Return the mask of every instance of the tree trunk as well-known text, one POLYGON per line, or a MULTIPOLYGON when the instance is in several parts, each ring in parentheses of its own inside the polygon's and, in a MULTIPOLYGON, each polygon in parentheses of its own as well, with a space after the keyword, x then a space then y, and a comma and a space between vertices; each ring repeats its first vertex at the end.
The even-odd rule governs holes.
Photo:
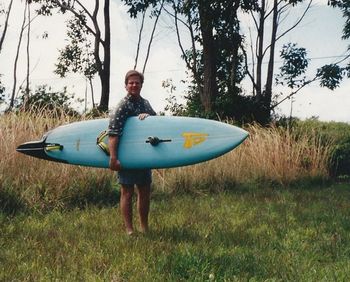
MULTIPOLYGON (((99 107, 98 107, 100 111, 107 111, 109 102, 110 82, 110 58, 111 60, 110 51, 110 10, 109 8, 110 4, 110 0, 104 0, 104 15, 105 33, 105 37, 103 46, 104 50, 104 60, 99 71, 101 83, 101 95, 99 107)), ((100 54, 96 53, 95 55, 97 56, 100 54)))
POLYGON ((259 14, 260 18, 259 19, 259 24, 257 32, 258 32, 257 37, 257 55, 256 53, 257 59, 257 65, 256 82, 256 86, 255 91, 256 89, 256 95, 258 100, 262 98, 261 96, 262 94, 262 65, 264 53, 263 47, 264 41, 264 34, 265 14, 265 0, 262 0, 262 1, 259 14))
POLYGON ((13 86, 10 103, 9 108, 10 111, 14 106, 15 97, 17 84, 17 67, 19 56, 20 49, 22 41, 24 29, 25 29, 26 16, 28 3, 26 1, 24 11, 22 24, 19 37, 15 59, 14 66, 13 77, 14 81, 13 82, 13 86))
POLYGON ((262 123, 268 123, 271 117, 271 113, 272 89, 273 82, 274 66, 275 49, 278 24, 278 1, 274 0, 273 13, 272 26, 271 41, 270 50, 270 54, 268 66, 266 83, 265 88, 263 101, 262 106, 263 113, 262 118, 262 123))
POLYGON ((28 1, 28 7, 27 13, 28 17, 27 34, 27 42, 26 51, 27 57, 26 76, 26 83, 25 94, 28 99, 30 88, 29 90, 30 78, 30 42, 31 24, 31 16, 30 5, 28 1))
POLYGON ((144 12, 143 12, 141 25, 138 38, 138 42, 137 46, 135 59, 134 68, 133 68, 134 70, 137 69, 138 60, 139 56, 141 43, 142 37, 143 28, 144 28, 145 17, 147 9, 146 8, 144 12))
POLYGON ((215 100, 217 95, 216 74, 216 60, 215 45, 213 33, 213 27, 210 18, 211 13, 210 8, 210 3, 204 1, 200 1, 199 6, 199 13, 201 29, 203 44, 203 69, 204 67, 203 76, 203 92, 200 98, 205 112, 208 113, 213 110, 212 104, 215 100))
POLYGON ((2 49, 3 44, 7 31, 9 19, 10 14, 12 7, 13 0, 11 0, 11 1, 8 8, 6 15, 6 17, 4 25, 4 29, 0 39, 0 54, 2 49))
POLYGON ((146 68, 150 53, 152 43, 154 38, 154 34, 156 29, 159 18, 163 9, 164 1, 164 0, 161 3, 161 5, 157 13, 156 19, 154 23, 151 35, 147 49, 146 57, 145 60, 144 65, 142 71, 142 73, 144 73, 146 68))
POLYGON ((241 39, 239 33, 239 23, 234 21, 238 20, 237 19, 237 11, 239 7, 239 2, 235 1, 230 1, 230 5, 232 6, 229 19, 229 24, 228 28, 230 32, 230 37, 232 41, 231 44, 232 44, 231 53, 231 59, 230 82, 228 86, 228 88, 229 92, 233 95, 236 93, 235 88, 236 82, 237 84, 239 80, 237 76, 238 71, 237 71, 239 64, 239 56, 238 54, 239 48, 241 44, 241 39))
POLYGON ((92 106, 93 110, 95 107, 94 92, 94 90, 92 80, 93 79, 89 78, 89 82, 91 94, 92 106))

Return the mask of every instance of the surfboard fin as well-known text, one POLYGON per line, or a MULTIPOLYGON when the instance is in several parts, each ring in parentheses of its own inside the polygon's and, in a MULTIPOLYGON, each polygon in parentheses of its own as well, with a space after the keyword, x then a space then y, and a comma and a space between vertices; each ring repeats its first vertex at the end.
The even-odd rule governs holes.
POLYGON ((155 146, 159 144, 159 143, 166 142, 171 142, 171 140, 169 139, 159 139, 158 137, 154 136, 150 136, 146 141, 146 143, 150 143, 153 146, 155 146))
POLYGON ((20 145, 16 148, 16 151, 30 156, 42 159, 59 162, 67 163, 66 161, 53 158, 53 157, 47 155, 46 152, 49 151, 59 150, 63 150, 63 146, 59 144, 55 143, 46 143, 46 136, 44 136, 41 140, 37 141, 32 141, 24 143, 20 145))

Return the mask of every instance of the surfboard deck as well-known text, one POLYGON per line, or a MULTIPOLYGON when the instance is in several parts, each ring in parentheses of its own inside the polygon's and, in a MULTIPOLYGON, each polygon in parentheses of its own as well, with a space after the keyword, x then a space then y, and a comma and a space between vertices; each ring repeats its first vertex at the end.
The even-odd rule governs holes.
MULTIPOLYGON (((235 148, 247 138, 248 132, 238 127, 212 120, 186 117, 152 116, 140 121, 137 117, 128 118, 123 129, 123 134, 119 139, 118 155, 122 168, 128 169, 165 168, 176 167, 194 164, 212 159, 222 155, 235 148)), ((60 126, 46 133, 41 140, 28 142, 18 146, 17 151, 38 158, 75 165, 109 168, 108 138, 107 131, 109 119, 96 119, 92 120, 82 121, 60 126)))

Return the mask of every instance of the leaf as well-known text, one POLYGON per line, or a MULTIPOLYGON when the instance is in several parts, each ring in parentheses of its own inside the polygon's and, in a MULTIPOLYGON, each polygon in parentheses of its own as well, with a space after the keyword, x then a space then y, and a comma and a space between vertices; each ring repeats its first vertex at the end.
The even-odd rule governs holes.
POLYGON ((338 87, 343 78, 345 74, 345 69, 335 64, 330 64, 322 67, 317 70, 317 75, 320 79, 320 85, 321 87, 325 87, 331 90, 333 90, 338 87))

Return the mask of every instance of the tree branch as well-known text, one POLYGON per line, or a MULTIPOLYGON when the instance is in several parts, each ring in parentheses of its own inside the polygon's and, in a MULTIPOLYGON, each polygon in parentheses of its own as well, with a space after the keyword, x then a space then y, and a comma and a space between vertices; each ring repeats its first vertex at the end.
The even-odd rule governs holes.
MULTIPOLYGON (((63 3, 61 1, 57 0, 53 0, 51 1, 57 5, 57 6, 61 8, 69 11, 75 16, 80 19, 82 18, 82 15, 75 10, 74 9, 73 7, 63 3)), ((77 0, 77 3, 80 5, 90 18, 93 22, 94 21, 93 16, 81 3, 77 0)), ((85 24, 82 25, 92 34, 92 35, 96 37, 96 33, 89 25, 85 24)), ((102 45, 103 44, 105 43, 103 41, 100 37, 99 39, 102 45)), ((97 1, 96 4, 98 7, 98 2, 100 1, 97 1)))
MULTIPOLYGON (((276 38, 275 42, 276 42, 281 38, 284 36, 289 32, 294 29, 294 28, 300 24, 300 23, 304 18, 307 12, 310 8, 313 1, 314 0, 310 0, 308 5, 304 11, 302 15, 295 24, 278 36, 276 38)), ((263 55, 265 55, 267 51, 271 48, 271 44, 264 49, 263 55)), ((279 8, 279 13, 281 12, 282 8, 284 8, 290 4, 287 4, 280 9, 279 8)))
POLYGON ((277 36, 276 41, 276 42, 282 37, 292 30, 297 26, 300 24, 300 23, 304 18, 307 12, 310 8, 313 1, 314 0, 310 0, 308 5, 304 11, 302 15, 296 23, 291 27, 282 33, 281 35, 277 36))
POLYGON ((141 39, 144 25, 145 17, 147 9, 146 8, 143 12, 142 21, 139 33, 138 39, 138 43, 137 47, 135 60, 134 69, 135 70, 137 66, 139 54, 141 42, 141 39))
POLYGON ((147 52, 143 68, 142 73, 144 73, 148 60, 150 52, 151 45, 154 37, 154 33, 160 16, 161 12, 163 8, 164 2, 166 0, 162 0, 161 7, 160 7, 156 17, 151 35, 151 36, 147 50, 147 52))
POLYGON ((256 84, 254 76, 251 74, 249 70, 247 60, 248 62, 247 55, 245 48, 241 45, 243 44, 240 44, 240 47, 243 53, 245 60, 245 69, 247 74, 251 80, 251 81, 253 85, 253 89, 256 89, 257 88, 257 84, 256 84))
POLYGON ((302 89, 306 86, 315 81, 318 79, 318 76, 315 76, 314 78, 308 81, 307 81, 301 86, 296 90, 291 92, 291 93, 280 101, 276 103, 270 107, 270 110, 274 109, 276 107, 286 100, 289 99, 296 94, 302 89))

